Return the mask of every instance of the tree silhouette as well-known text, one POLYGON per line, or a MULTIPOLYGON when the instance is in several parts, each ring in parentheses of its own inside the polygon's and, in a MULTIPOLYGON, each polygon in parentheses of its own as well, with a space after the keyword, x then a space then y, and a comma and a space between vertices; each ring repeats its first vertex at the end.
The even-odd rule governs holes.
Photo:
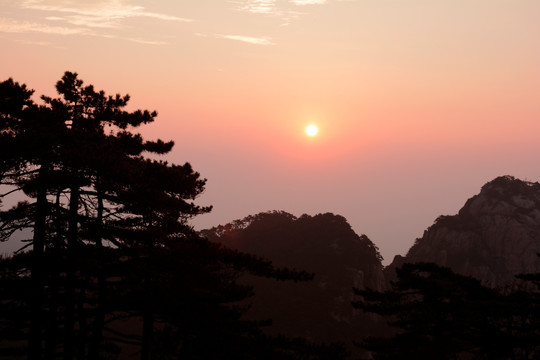
POLYGON ((85 86, 76 73, 66 72, 56 86, 59 98, 43 97, 41 106, 32 101, 32 91, 10 79, 0 83, 0 116, 1 184, 6 186, 2 198, 15 193, 21 200, 17 205, 0 213, 0 241, 9 241, 18 230, 31 229, 34 234, 18 255, 0 260, 2 293, 1 332, 12 335, 7 347, 18 353, 18 347, 31 359, 89 359, 112 358, 134 347, 142 359, 161 358, 209 359, 260 358, 264 350, 268 359, 323 358, 332 350, 307 343, 266 337, 258 330, 263 323, 240 319, 246 309, 235 303, 253 294, 252 288, 236 283, 239 273, 299 281, 312 278, 308 273, 276 268, 268 261, 211 243, 193 230, 188 221, 194 216, 210 211, 210 207, 197 206, 194 201, 204 189, 205 181, 189 164, 177 165, 148 158, 148 154, 166 154, 173 148, 173 142, 147 141, 133 130, 155 120, 157 112, 144 110, 125 111, 130 96, 108 96, 91 85, 85 86), (27 346, 20 347, 23 338, 28 340, 27 346))
POLYGON ((493 289, 482 286, 479 280, 453 273, 450 269, 441 267, 431 263, 405 264, 397 270, 398 278, 390 290, 383 292, 368 290, 354 290, 360 299, 352 304, 358 308, 368 312, 373 312, 387 317, 388 323, 396 329, 388 338, 368 338, 360 345, 373 352, 375 359, 435 359, 529 359, 538 353, 538 331, 530 328, 530 324, 538 315, 538 295, 525 292, 517 292, 505 295, 493 289))
MULTIPOLYGON (((114 125, 121 131, 128 127, 151 121, 156 114, 138 111, 130 113, 121 110, 127 103, 129 96, 106 97, 103 92, 95 92, 92 86, 83 87, 83 82, 77 78, 77 74, 67 72, 56 86, 61 98, 55 99, 43 97, 45 104, 38 107, 31 99, 32 91, 10 79, 1 84, 2 97, 1 108, 2 120, 2 147, 6 150, 2 170, 2 183, 12 186, 7 193, 22 190, 29 199, 36 199, 31 203, 24 201, 3 215, 3 240, 7 240, 15 231, 30 225, 33 230, 31 272, 33 294, 31 298, 30 357, 37 359, 41 351, 42 308, 43 285, 42 281, 44 252, 47 247, 50 254, 60 251, 65 276, 64 287, 64 357, 70 360, 74 348, 75 294, 75 248, 88 240, 79 236, 79 228, 83 226, 81 219, 80 206, 92 201, 81 199, 81 188, 91 188, 93 180, 99 177, 99 157, 103 158, 104 144, 112 144, 114 136, 105 136, 104 125, 114 125), (56 226, 47 228, 47 219, 56 226), (67 202, 60 201, 66 196, 67 202), (66 236, 58 236, 61 232, 66 236)), ((111 150, 120 150, 124 156, 129 155, 120 146, 111 150)))
POLYGON ((1 183, 10 186, 8 191, 1 196, 3 197, 17 191, 21 191, 34 198, 35 202, 31 204, 26 201, 20 202, 16 207, 2 214, 2 240, 6 240, 15 232, 33 224, 32 254, 30 284, 32 296, 30 306, 31 318, 29 342, 29 353, 31 358, 37 358, 40 352, 43 291, 42 277, 43 271, 43 260, 45 245, 46 218, 48 210, 47 189, 51 164, 54 160, 56 144, 56 140, 62 133, 62 128, 46 108, 36 106, 31 99, 32 91, 10 79, 0 84, 0 116, 2 120, 0 131, 2 156, 1 183))

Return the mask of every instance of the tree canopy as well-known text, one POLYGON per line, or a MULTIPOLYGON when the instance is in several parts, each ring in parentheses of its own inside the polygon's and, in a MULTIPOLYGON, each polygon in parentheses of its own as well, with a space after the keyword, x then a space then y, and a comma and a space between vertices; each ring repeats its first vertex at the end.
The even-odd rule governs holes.
POLYGON ((358 300, 352 304, 357 308, 384 316, 394 329, 389 337, 363 339, 361 346, 373 352, 374 359, 525 359, 536 358, 539 354, 538 312, 540 308, 538 292, 515 291, 508 294, 483 286, 478 279, 456 274, 449 269, 430 263, 405 264, 397 270, 398 279, 392 285, 391 289, 384 292, 355 289, 358 300))
POLYGON ((10 79, 0 83, 0 169, 1 199, 13 195, 20 200, 15 206, 0 212, 0 241, 11 241, 19 230, 32 229, 32 235, 17 254, 0 260, 0 333, 8 341, 0 343, 0 350, 15 358, 42 359, 111 359, 115 358, 250 359, 323 359, 331 352, 337 360, 345 354, 305 342, 282 338, 268 338, 259 331, 264 322, 242 320, 242 315, 247 309, 235 304, 253 294, 252 288, 237 283, 236 279, 243 272, 286 280, 308 280, 311 276, 305 272, 276 268, 270 261, 226 248, 210 242, 195 232, 189 222, 192 217, 210 211, 212 207, 196 205, 195 200, 204 190, 206 180, 187 163, 179 165, 156 159, 158 155, 168 153, 174 145, 172 141, 147 141, 134 130, 155 120, 157 112, 145 110, 126 111, 129 95, 108 95, 83 82, 76 73, 66 72, 56 85, 58 98, 42 96, 39 104, 33 101, 33 90, 10 79))

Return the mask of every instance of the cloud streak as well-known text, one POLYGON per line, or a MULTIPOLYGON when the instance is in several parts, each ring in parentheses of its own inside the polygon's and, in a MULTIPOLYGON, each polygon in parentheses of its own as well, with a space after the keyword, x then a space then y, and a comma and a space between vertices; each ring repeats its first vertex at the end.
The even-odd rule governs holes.
POLYGON ((121 0, 83 1, 56 0, 54 1, 32 0, 25 0, 21 2, 21 7, 26 9, 54 13, 56 14, 47 18, 66 22, 73 25, 94 28, 115 28, 120 27, 122 21, 130 18, 143 17, 169 21, 179 21, 188 22, 193 20, 170 15, 151 12, 146 11, 144 7, 140 6, 126 4, 121 0))
POLYGON ((237 35, 229 35, 217 34, 216 37, 228 39, 242 42, 255 45, 275 45, 275 43, 271 41, 271 39, 267 37, 256 37, 237 35))
MULTIPOLYGON (((51 26, 46 24, 24 21, 17 21, 12 19, 0 18, 0 32, 7 33, 38 33, 52 35, 64 35, 62 36, 76 35, 97 36, 112 39, 118 39, 146 45, 163 45, 167 43, 160 41, 155 41, 137 38, 129 38, 117 36, 109 34, 100 34, 85 28, 79 28, 55 26, 51 26)), ((49 42, 37 41, 19 41, 26 44, 46 46, 49 45, 53 45, 49 42)))
POLYGON ((276 0, 248 0, 244 5, 240 7, 240 10, 249 12, 257 14, 276 14, 277 9, 276 8, 276 0))
POLYGON ((309 5, 324 4, 328 1, 325 0, 291 0, 292 3, 296 5, 309 5))
POLYGON ((31 20, 15 19, 0 17, 0 32, 7 33, 39 33, 49 35, 75 35, 94 36, 112 39, 117 39, 141 44, 160 45, 167 43, 141 37, 133 37, 125 35, 123 23, 127 20, 137 18, 147 18, 165 21, 189 22, 193 20, 172 15, 146 11, 144 7, 130 4, 125 0, 20 0, 16 6, 33 15, 31 20))
POLYGON ((15 33, 22 33, 33 32, 49 34, 64 35, 72 35, 81 34, 92 35, 87 29, 68 27, 56 26, 52 26, 45 24, 33 22, 23 21, 19 21, 11 19, 4 18, 0 18, 0 32, 15 33))
MULTIPOLYGON (((283 21, 282 26, 289 25, 293 19, 299 18, 303 13, 293 9, 307 5, 318 5, 327 4, 329 0, 289 0, 280 2, 277 0, 243 0, 235 3, 240 4, 237 8, 237 10, 254 14, 259 14, 281 18, 283 21)), ((334 0, 337 1, 356 1, 354 0, 334 0)))

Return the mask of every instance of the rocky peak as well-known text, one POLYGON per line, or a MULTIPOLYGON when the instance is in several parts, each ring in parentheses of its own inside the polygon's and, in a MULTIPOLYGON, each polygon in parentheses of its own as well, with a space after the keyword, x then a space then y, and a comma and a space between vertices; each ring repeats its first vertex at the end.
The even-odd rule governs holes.
POLYGON ((450 268, 459 273, 476 277, 486 284, 496 287, 514 286, 518 283, 514 275, 540 271, 540 260, 537 255, 540 250, 540 184, 523 181, 510 176, 501 176, 484 185, 479 193, 468 200, 458 214, 450 216, 440 216, 430 228, 415 243, 404 258, 395 259, 386 271, 388 277, 392 278, 393 269, 404 262, 430 261, 450 268))
POLYGON ((472 216, 492 215, 515 216, 519 217, 530 216, 539 212, 540 206, 540 184, 523 181, 507 175, 499 177, 488 183, 483 186, 480 193, 467 201, 464 207, 460 210, 460 214, 468 214, 472 216))

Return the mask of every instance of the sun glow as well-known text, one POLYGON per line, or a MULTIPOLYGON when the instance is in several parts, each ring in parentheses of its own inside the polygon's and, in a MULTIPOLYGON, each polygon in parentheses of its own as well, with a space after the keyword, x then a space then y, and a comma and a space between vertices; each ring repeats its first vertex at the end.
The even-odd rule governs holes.
POLYGON ((317 126, 312 124, 306 127, 305 131, 308 136, 313 137, 317 135, 319 130, 317 126))

